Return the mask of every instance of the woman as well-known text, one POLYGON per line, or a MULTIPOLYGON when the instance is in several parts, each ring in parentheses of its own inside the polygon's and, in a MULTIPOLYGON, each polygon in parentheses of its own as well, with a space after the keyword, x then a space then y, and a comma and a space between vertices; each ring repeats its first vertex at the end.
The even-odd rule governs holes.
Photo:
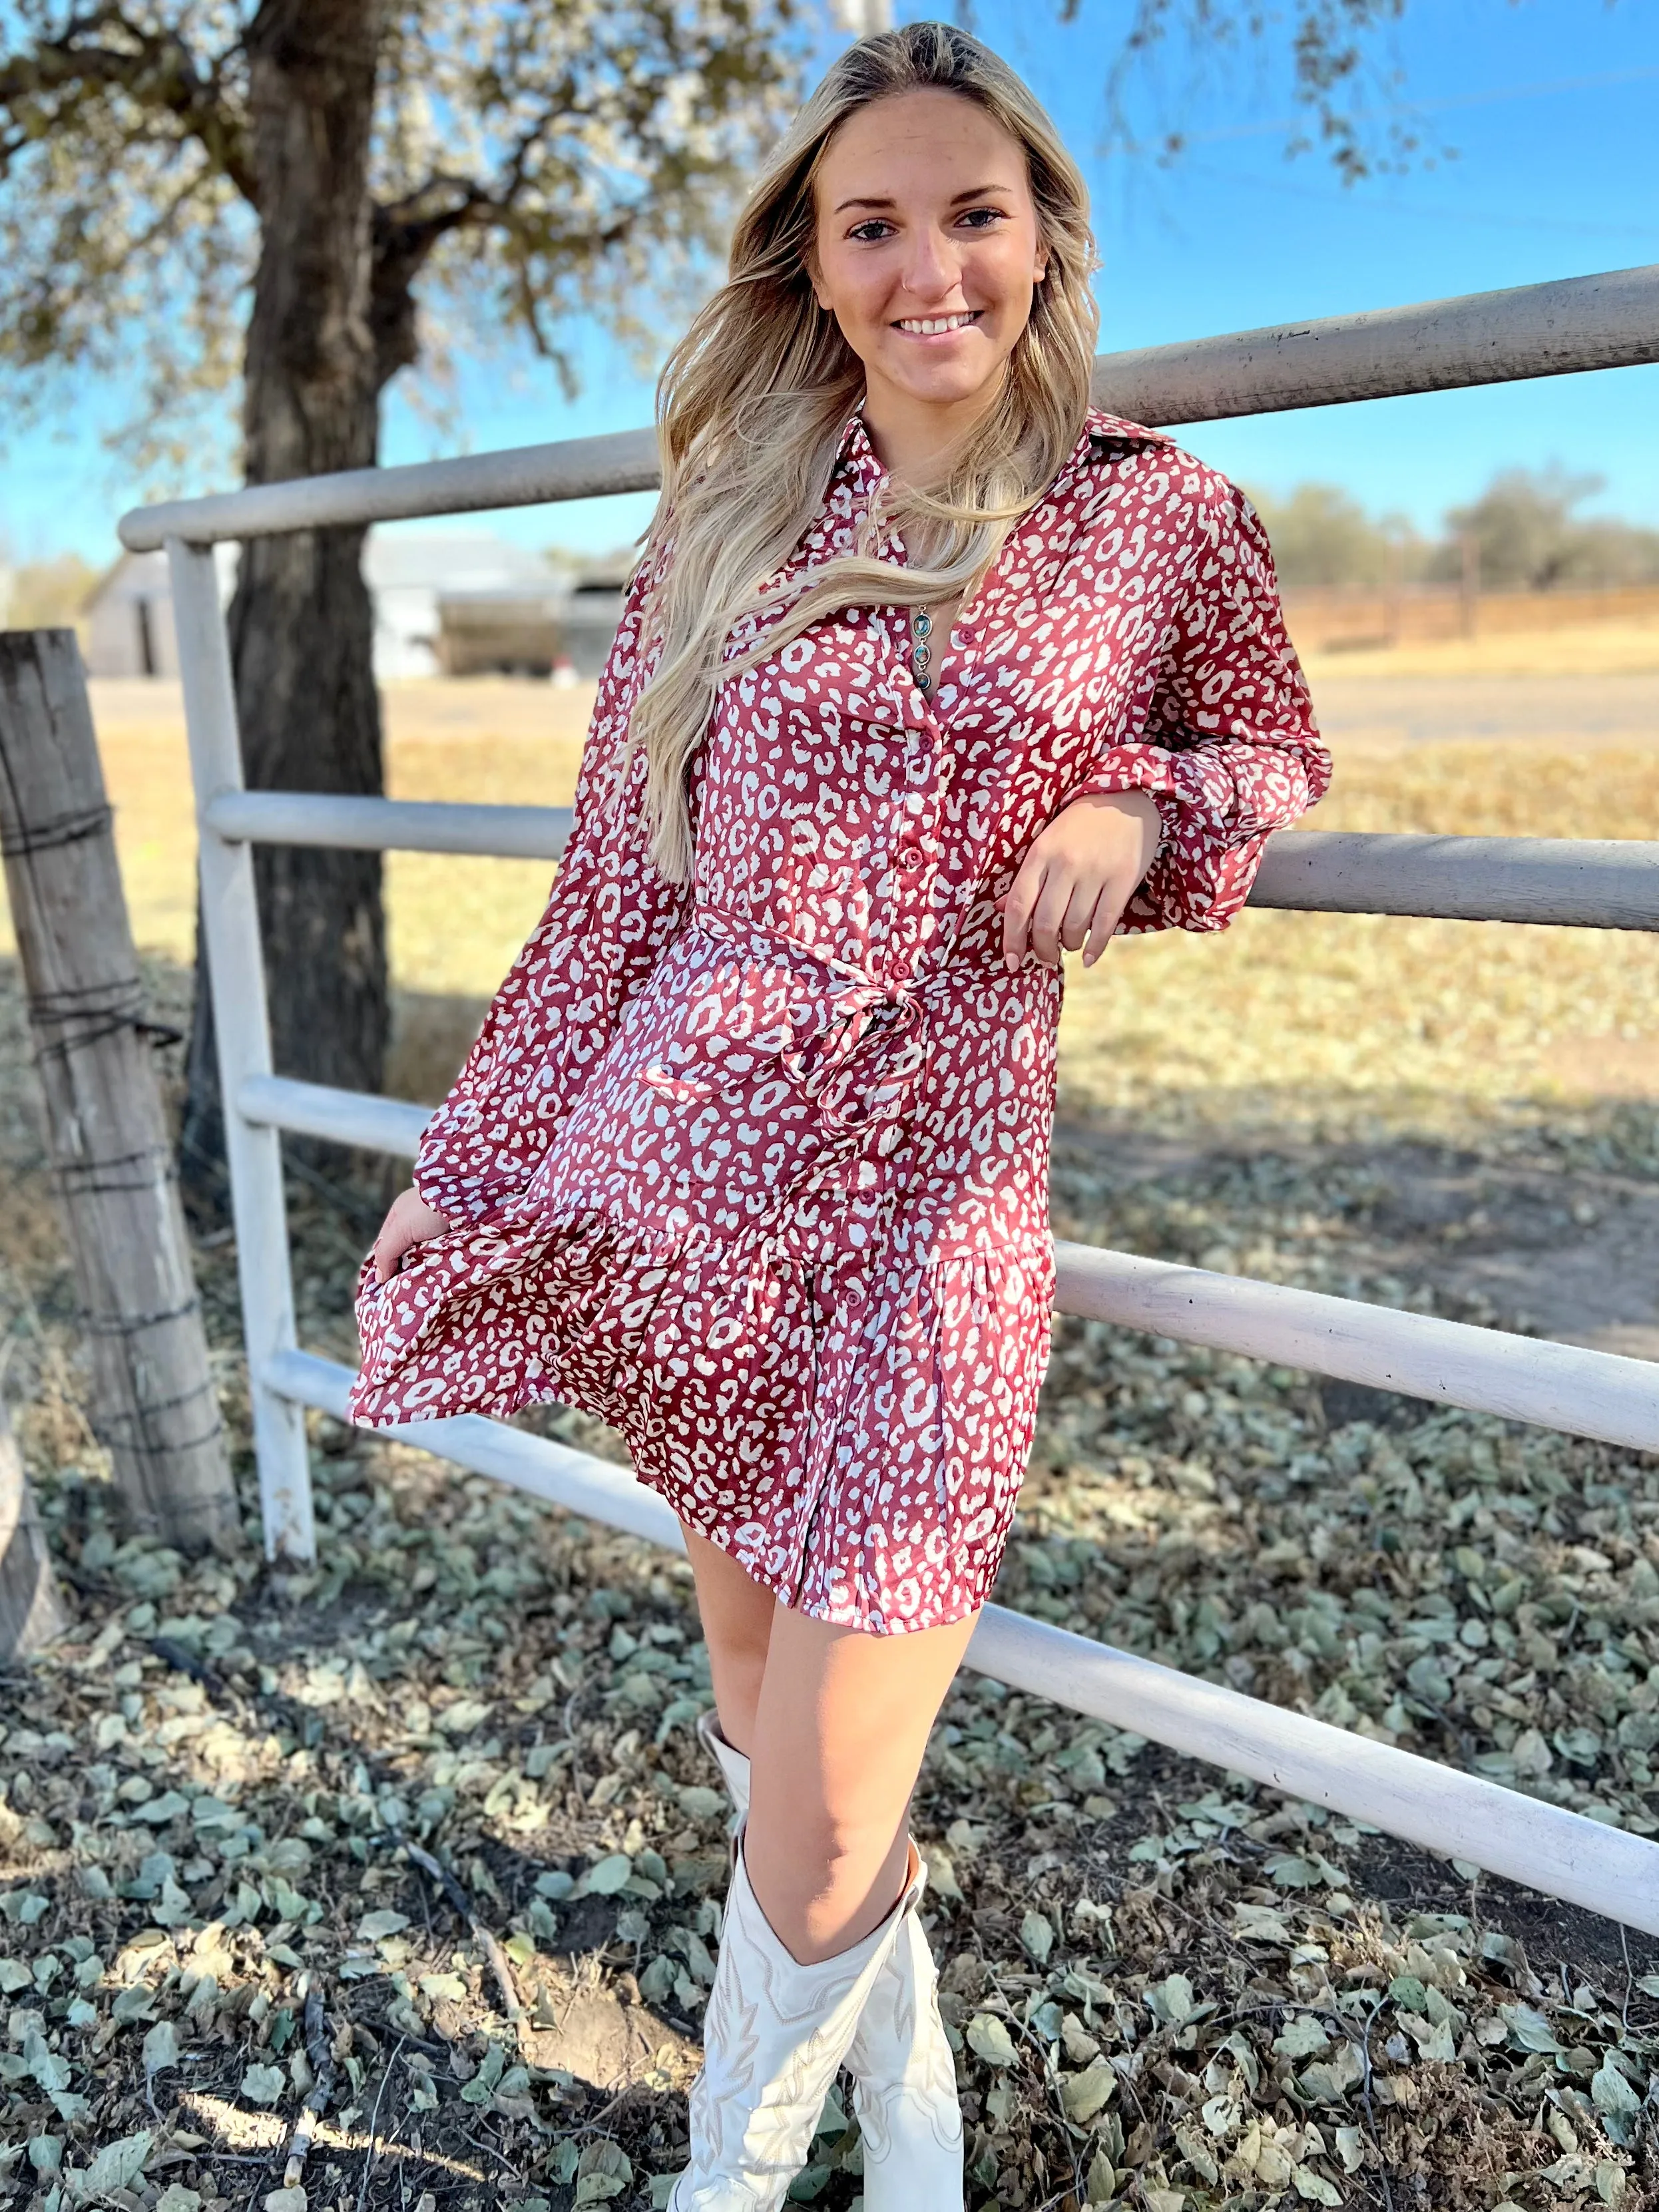
POLYGON ((906 1817, 927 1734, 999 1567, 1032 1432, 1053 1280, 1045 1194, 1063 951, 1094 961, 1116 930, 1222 928, 1243 902, 1267 835, 1310 804, 1327 775, 1259 526, 1239 494, 1162 435, 1090 410, 1093 258, 1083 180, 1026 88, 967 33, 927 24, 861 40, 838 60, 759 178, 735 234, 729 278, 672 358, 660 391, 664 491, 599 691, 570 839, 546 916, 507 980, 365 1268, 356 1419, 379 1424, 560 1398, 615 1423, 684 1524, 712 1663, 719 1726, 706 1729, 741 1819, 677 2212, 779 2206, 842 2059, 854 2072, 868 2212, 952 2212, 962 2204, 962 2123, 918 1905, 925 1876, 906 1817))

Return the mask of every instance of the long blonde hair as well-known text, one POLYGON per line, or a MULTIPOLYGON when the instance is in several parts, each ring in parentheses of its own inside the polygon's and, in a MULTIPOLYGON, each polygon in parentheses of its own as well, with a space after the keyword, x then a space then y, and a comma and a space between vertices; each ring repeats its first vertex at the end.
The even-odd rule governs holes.
POLYGON ((1085 417, 1097 322, 1090 283, 1096 264, 1085 181, 1047 115, 1019 76, 978 40, 953 26, 921 22, 860 40, 838 58, 775 149, 750 192, 731 245, 728 279, 700 313, 665 368, 657 395, 663 490, 641 559, 659 571, 647 603, 641 649, 655 653, 655 669, 632 710, 629 748, 647 753, 646 808, 655 865, 670 881, 689 878, 694 845, 686 784, 720 685, 836 608, 858 604, 907 605, 954 597, 985 572, 1014 523, 1040 499, 1075 446, 1085 417), (873 558, 875 518, 868 519, 856 550, 812 568, 793 586, 781 617, 743 653, 725 657, 733 624, 779 596, 765 592, 820 510, 842 429, 863 389, 864 368, 813 293, 808 266, 816 233, 814 182, 831 137, 849 117, 873 101, 924 87, 946 89, 976 102, 1024 146, 1047 269, 996 400, 954 458, 946 480, 933 489, 893 486, 883 513, 932 556, 929 565, 901 567, 873 558))

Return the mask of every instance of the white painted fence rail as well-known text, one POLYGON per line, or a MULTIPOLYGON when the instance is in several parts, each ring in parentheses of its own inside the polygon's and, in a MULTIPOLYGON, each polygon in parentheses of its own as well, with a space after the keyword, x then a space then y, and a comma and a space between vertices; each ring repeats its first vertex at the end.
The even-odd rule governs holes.
MULTIPOLYGON (((168 551, 201 844, 202 921, 214 1002, 264 1527, 270 1553, 308 1560, 315 1552, 303 1408, 346 1416, 349 1372, 297 1347, 279 1143, 283 1129, 408 1157, 428 1115, 423 1107, 280 1078, 271 1065, 251 841, 555 859, 569 829, 568 810, 441 805, 245 791, 228 651, 210 548, 216 540, 640 490, 658 482, 654 435, 641 431, 404 468, 347 472, 138 510, 121 521, 125 545, 168 551)), ((1004 1681, 1659 1935, 1659 1844, 992 1607, 978 1628, 968 1658, 1004 1681)), ((1659 1372, 1638 1361, 1091 1248, 1063 1243, 1056 1249, 1061 1310, 1641 1449, 1659 1449, 1659 1372)), ((1095 365, 1097 398, 1127 416, 1165 425, 1659 361, 1659 266, 1103 356, 1095 365)), ((1252 897, 1258 906, 1653 930, 1659 926, 1659 844, 1287 833, 1273 839, 1252 897)), ((672 1512, 623 1470, 497 1423, 467 1416, 395 1432, 461 1465, 652 1540, 679 1543, 672 1512)))
MULTIPOLYGON (((1659 1373, 1644 1360, 1066 1241, 1056 1241, 1056 1310, 1363 1384, 1436 1404, 1493 1414, 1640 1450, 1659 1451, 1659 1373)), ((430 1109, 405 1102, 269 1076, 246 1080, 237 1097, 240 1113, 255 1123, 412 1158, 430 1109)))
MULTIPOLYGON (((1097 402, 1130 419, 1159 427, 1646 363, 1659 360, 1659 264, 1342 317, 1319 319, 1097 357, 1091 383, 1097 402)), ((118 534, 128 550, 156 550, 174 535, 193 544, 306 529, 477 511, 656 488, 660 480, 654 432, 641 429, 438 462, 339 472, 137 509, 122 517, 118 534)))
MULTIPOLYGON (((1659 931, 1659 842, 1287 831, 1272 838, 1248 902, 1266 908, 1659 931)), ((205 825, 223 840, 374 850, 419 850, 494 857, 556 859, 570 831, 571 809, 413 801, 304 793, 233 791, 216 794, 204 811, 205 825)))
MULTIPOLYGON (((966 1653, 966 1664, 996 1680, 1416 1843, 1659 1935, 1659 1845, 1504 1787, 993 1605, 986 1607, 966 1653)), ((679 1521, 666 1502, 617 1465, 471 1415, 380 1431, 571 1510, 683 1553, 679 1521)), ((350 1370, 333 1362, 294 1352, 275 1362, 267 1379, 292 1398, 345 1419, 350 1370)))
POLYGON ((236 790, 217 793, 204 810, 204 825, 222 840, 346 849, 426 851, 497 858, 557 859, 572 827, 572 808, 396 800, 375 797, 236 790))

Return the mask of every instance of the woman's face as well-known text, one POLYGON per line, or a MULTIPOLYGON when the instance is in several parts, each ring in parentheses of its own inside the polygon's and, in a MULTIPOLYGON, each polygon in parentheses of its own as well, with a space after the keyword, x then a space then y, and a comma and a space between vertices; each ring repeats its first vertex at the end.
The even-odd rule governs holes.
POLYGON ((816 180, 817 224, 812 283, 819 305, 834 314, 848 343, 866 367, 870 403, 888 399, 957 410, 995 392, 1046 268, 1023 146, 976 102, 932 87, 877 100, 847 119, 829 143, 816 180))

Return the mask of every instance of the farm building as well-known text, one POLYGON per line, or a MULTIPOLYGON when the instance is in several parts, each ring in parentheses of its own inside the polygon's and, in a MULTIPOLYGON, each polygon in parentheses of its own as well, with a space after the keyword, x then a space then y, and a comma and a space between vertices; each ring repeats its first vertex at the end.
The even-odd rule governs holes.
MULTIPOLYGON (((612 562, 562 574, 534 551, 488 534, 372 531, 368 534, 364 562, 374 609, 374 666, 379 680, 502 672, 545 677, 567 665, 578 676, 597 675, 619 617, 625 563, 612 562)), ((87 604, 87 659, 94 677, 134 678, 178 674, 169 577, 165 554, 126 554, 103 577, 87 604)), ((234 586, 236 550, 218 548, 221 598, 228 603, 234 586)))

